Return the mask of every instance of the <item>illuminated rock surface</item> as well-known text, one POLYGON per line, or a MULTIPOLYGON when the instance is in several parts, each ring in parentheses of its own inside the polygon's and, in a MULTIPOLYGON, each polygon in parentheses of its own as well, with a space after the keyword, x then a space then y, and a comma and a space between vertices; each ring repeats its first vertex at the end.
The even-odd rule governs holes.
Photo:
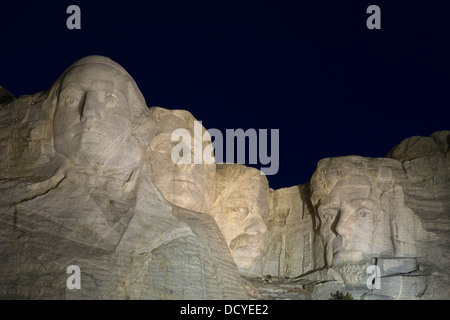
POLYGON ((176 207, 168 202, 150 180, 149 144, 156 132, 155 121, 134 81, 119 65, 104 57, 92 56, 80 60, 73 65, 59 78, 48 92, 20 98, 1 107, 0 218, 0 297, 12 299, 20 298, 59 299, 65 298, 172 299, 240 299, 249 297, 244 288, 251 286, 239 275, 218 227, 211 216, 176 207), (67 289, 67 267, 75 264, 81 269, 81 289, 67 289))
POLYGON ((204 160, 201 164, 195 164, 194 162, 196 143, 198 143, 200 148, 202 159, 203 161, 203 150, 209 146, 212 150, 211 139, 203 126, 193 117, 191 113, 185 110, 170 110, 158 107, 152 107, 150 110, 156 122, 157 131, 155 136, 151 141, 151 162, 154 173, 153 182, 160 190, 166 199, 178 206, 199 212, 208 213, 215 198, 215 179, 216 163, 207 164, 204 160), (191 152, 188 156, 191 163, 174 163, 171 158, 173 148, 177 146, 180 142, 177 138, 171 139, 172 132, 179 129, 187 131, 190 142, 189 148, 191 152), (203 139, 204 134, 208 135, 208 139, 203 139), (198 127, 195 126, 197 121, 198 127))
POLYGON ((270 189, 266 178, 259 170, 237 164, 217 164, 216 187, 217 195, 216 200, 212 207, 211 212, 223 233, 232 255, 241 273, 248 277, 274 277, 278 278, 291 277, 304 273, 312 269, 312 254, 313 234, 311 214, 302 199, 306 195, 303 186, 298 186, 276 190, 270 189))
POLYGON ((148 107, 135 82, 122 67, 105 57, 93 56, 79 60, 62 74, 49 91, 16 98, 0 86, 0 277, 0 297, 6 299, 28 298, 49 299, 223 299, 269 298, 282 299, 329 299, 337 290, 351 293, 355 299, 450 299, 449 267, 450 205, 450 131, 437 132, 428 137, 410 137, 389 151, 385 158, 341 157, 321 160, 307 184, 273 190, 259 170, 236 164, 194 164, 172 163, 171 152, 178 142, 170 138, 175 129, 184 129, 194 138, 189 142, 194 150, 196 129, 203 135, 202 149, 211 147, 204 126, 195 127, 195 117, 187 111, 148 107), (81 271, 81 289, 69 289, 66 284, 69 265, 78 265, 81 271), (369 290, 367 286, 371 265, 379 268, 378 288, 369 290))

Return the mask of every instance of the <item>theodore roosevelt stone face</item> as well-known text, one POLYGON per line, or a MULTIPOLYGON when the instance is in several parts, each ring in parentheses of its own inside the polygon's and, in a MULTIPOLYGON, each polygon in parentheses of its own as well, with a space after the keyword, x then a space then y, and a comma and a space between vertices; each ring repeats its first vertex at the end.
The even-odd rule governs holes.
POLYGON ((268 187, 266 182, 258 170, 238 165, 225 164, 217 166, 218 190, 219 196, 212 208, 212 213, 223 234, 232 255, 240 271, 245 274, 251 271, 260 256, 263 252, 266 245, 268 235, 266 222, 263 220, 268 214, 269 209, 268 204, 268 187))

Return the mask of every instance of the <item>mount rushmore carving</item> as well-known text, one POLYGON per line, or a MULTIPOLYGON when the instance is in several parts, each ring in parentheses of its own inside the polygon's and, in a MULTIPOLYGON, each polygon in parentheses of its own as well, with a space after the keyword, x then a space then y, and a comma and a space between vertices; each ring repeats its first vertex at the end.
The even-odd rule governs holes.
MULTIPOLYGON (((319 163, 309 183, 273 191, 259 170, 237 164, 184 164, 171 161, 170 154, 175 142, 171 140, 171 133, 180 127, 192 132, 195 119, 188 111, 148 107, 136 83, 122 67, 106 57, 90 56, 73 63, 56 81, 48 91, 16 98, 2 88, 0 119, 0 296, 7 299, 327 299, 337 290, 347 291, 359 299, 449 299, 450 161, 450 131, 437 132, 429 137, 411 137, 393 148, 384 159, 353 156, 323 159, 319 163), (67 268, 76 264, 81 270, 81 290, 72 290, 67 287, 67 268), (382 271, 377 279, 381 284, 380 288, 368 289, 368 266, 376 266, 382 271)), ((202 141, 204 149, 212 142, 202 141)))

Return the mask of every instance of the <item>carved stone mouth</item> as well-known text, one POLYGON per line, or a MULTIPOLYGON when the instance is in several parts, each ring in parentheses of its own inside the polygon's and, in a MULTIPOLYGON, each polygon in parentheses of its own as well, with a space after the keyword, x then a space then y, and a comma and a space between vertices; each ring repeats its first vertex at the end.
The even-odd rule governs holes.
POLYGON ((73 136, 74 137, 78 136, 82 134, 93 134, 101 136, 108 136, 105 132, 104 130, 99 130, 98 127, 86 127, 76 132, 73 136))
POLYGON ((197 187, 197 185, 193 180, 189 179, 174 179, 173 181, 175 182, 188 183, 193 185, 197 187))

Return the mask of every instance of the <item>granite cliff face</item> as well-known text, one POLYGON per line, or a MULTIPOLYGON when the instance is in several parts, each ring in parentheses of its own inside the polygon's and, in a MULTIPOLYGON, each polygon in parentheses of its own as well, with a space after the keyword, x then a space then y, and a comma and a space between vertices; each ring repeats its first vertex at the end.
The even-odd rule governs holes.
MULTIPOLYGON (((190 164, 172 161, 171 152, 179 142, 172 139, 173 130, 182 129, 194 138, 196 129, 203 138, 202 149, 212 148, 207 132, 188 111, 148 107, 135 82, 121 66, 105 57, 93 56, 81 59, 68 68, 47 92, 16 98, 1 88, 0 129, 0 297, 8 299, 26 298, 37 299, 231 299, 265 298, 286 299, 329 299, 337 290, 351 293, 357 299, 450 299, 449 263, 450 209, 450 131, 437 132, 428 137, 413 137, 405 140, 388 152, 385 158, 343 157, 321 159, 309 183, 277 190, 271 189, 265 176, 258 170, 237 164, 190 164), (81 289, 69 289, 66 284, 69 265, 78 265, 81 271, 81 289), (369 268, 379 268, 378 288, 368 289, 369 268)), ((196 143, 195 138, 190 141, 192 151, 196 143)))
POLYGON ((150 142, 157 132, 154 118, 132 78, 122 67, 105 57, 92 56, 77 61, 65 71, 48 92, 20 98, 0 107, 0 148, 1 152, 0 175, 0 297, 8 299, 26 298, 51 299, 73 298, 155 299, 244 299, 249 297, 245 288, 251 287, 239 274, 216 223, 212 217, 175 206, 166 200, 151 180, 152 171, 150 142), (69 265, 78 265, 81 271, 81 289, 69 289, 66 284, 68 276, 66 272, 69 265))

